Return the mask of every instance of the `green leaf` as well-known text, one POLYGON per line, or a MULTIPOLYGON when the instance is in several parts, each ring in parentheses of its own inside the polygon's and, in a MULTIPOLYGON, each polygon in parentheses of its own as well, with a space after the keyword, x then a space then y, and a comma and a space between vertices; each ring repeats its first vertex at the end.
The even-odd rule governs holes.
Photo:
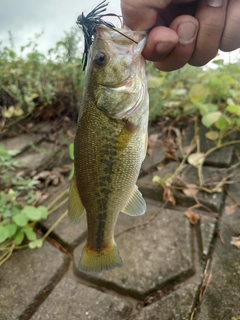
POLYGON ((0 243, 3 243, 8 237, 9 239, 9 232, 7 228, 5 227, 7 226, 0 225, 0 243))
POLYGON ((27 239, 31 241, 36 240, 36 234, 30 226, 26 226, 22 228, 22 230, 26 235, 27 239))
POLYGON ((27 225, 28 221, 28 220, 27 216, 22 213, 21 213, 14 215, 13 220, 18 226, 22 227, 27 225))
POLYGON ((240 106, 236 105, 231 105, 227 106, 225 110, 231 113, 233 113, 240 114, 240 106))
POLYGON ((223 130, 227 127, 228 123, 225 117, 226 116, 221 115, 217 121, 216 121, 215 125, 219 130, 223 130))
POLYGON ((29 220, 33 221, 37 221, 41 219, 41 210, 38 210, 36 207, 32 206, 26 206, 24 207, 22 212, 29 218, 29 220))
POLYGON ((23 242, 24 237, 24 233, 21 231, 18 232, 14 235, 15 241, 16 244, 19 245, 23 242))
POLYGON ((240 129, 240 119, 237 119, 236 122, 237 125, 240 129))
POLYGON ((215 111, 217 112, 211 112, 203 116, 201 122, 202 120, 202 124, 208 128, 212 125, 217 122, 217 121, 220 117, 223 114, 219 111, 215 111))
POLYGON ((202 116, 203 116, 209 113, 216 111, 218 111, 218 106, 214 104, 208 103, 207 104, 201 103, 197 103, 196 105, 200 112, 202 116))
POLYGON ((72 166, 72 168, 69 174, 68 179, 71 180, 73 178, 74 174, 74 166, 72 166))
POLYGON ((197 83, 195 84, 193 84, 189 91, 189 99, 193 102, 199 102, 205 99, 208 94, 208 89, 201 84, 197 83))
POLYGON ((10 237, 14 236, 17 231, 17 225, 15 224, 9 224, 5 226, 7 228, 9 235, 8 237, 10 238, 10 237))
POLYGON ((74 159, 74 145, 72 142, 69 146, 69 156, 73 161, 74 159))
POLYGON ((44 206, 40 206, 36 209, 40 212, 41 212, 41 217, 42 219, 46 219, 48 215, 48 212, 47 207, 44 206))
POLYGON ((212 140, 213 140, 213 141, 218 139, 219 135, 220 134, 216 131, 210 131, 205 134, 205 135, 207 139, 212 140))
POLYGON ((224 60, 222 59, 218 59, 214 60, 211 62, 217 65, 223 65, 224 64, 224 60))
POLYGON ((152 182, 158 184, 160 184, 162 180, 159 176, 155 176, 152 178, 152 182))
POLYGON ((37 239, 35 240, 30 242, 29 244, 29 248, 33 249, 36 248, 41 248, 43 244, 43 240, 41 239, 37 239))

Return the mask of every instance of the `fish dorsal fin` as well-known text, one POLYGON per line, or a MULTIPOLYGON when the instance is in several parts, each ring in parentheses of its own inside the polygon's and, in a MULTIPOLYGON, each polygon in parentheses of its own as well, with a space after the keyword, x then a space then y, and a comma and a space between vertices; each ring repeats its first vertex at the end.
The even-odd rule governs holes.
POLYGON ((139 188, 135 185, 134 189, 125 207, 122 211, 122 212, 131 216, 135 216, 142 215, 145 213, 146 209, 146 203, 142 196, 142 195, 138 189, 139 188))
POLYGON ((75 175, 74 174, 72 181, 69 193, 68 213, 70 220, 74 223, 79 223, 85 211, 85 209, 81 201, 79 193, 77 188, 76 179, 75 175))

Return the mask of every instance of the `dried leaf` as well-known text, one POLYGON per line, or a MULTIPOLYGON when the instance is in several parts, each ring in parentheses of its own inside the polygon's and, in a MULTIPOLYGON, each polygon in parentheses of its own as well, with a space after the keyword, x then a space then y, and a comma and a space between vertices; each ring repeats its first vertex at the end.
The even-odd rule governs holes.
POLYGON ((159 133, 155 133, 150 135, 148 140, 150 144, 151 143, 156 143, 159 137, 159 133))
POLYGON ((210 131, 205 134, 205 135, 207 139, 212 140, 213 140, 213 141, 218 139, 219 135, 220 134, 216 131, 210 131))
POLYGON ((232 237, 231 244, 232 245, 239 249, 240 249, 240 236, 238 237, 232 237))
POLYGON ((35 205, 38 205, 44 202, 49 196, 49 194, 47 193, 43 193, 42 191, 38 190, 36 193, 36 198, 35 202, 36 201, 35 205))
POLYGON ((166 166, 165 165, 164 163, 159 163, 156 168, 157 168, 158 172, 159 171, 166 166))
POLYGON ((148 139, 148 143, 147 154, 150 156, 154 155, 153 154, 153 147, 156 146, 158 138, 159 138, 159 133, 153 133, 155 134, 151 134, 148 139))
POLYGON ((188 146, 184 146, 182 149, 184 154, 190 153, 190 152, 194 151, 196 147, 196 143, 194 143, 188 146))
POLYGON ((48 177, 49 177, 51 173, 49 172, 51 171, 43 171, 39 173, 32 178, 35 180, 44 180, 48 177))
POLYGON ((64 179, 61 173, 62 170, 57 168, 56 168, 51 171, 43 171, 34 176, 33 177, 34 180, 39 180, 44 182, 44 186, 46 187, 51 184, 55 186, 56 186, 64 180, 64 179))
POLYGON ((188 159, 188 163, 196 167, 197 167, 204 162, 205 158, 205 154, 203 153, 193 153, 189 155, 188 159))
POLYGON ((193 197, 197 194, 199 190, 197 189, 197 185, 193 184, 188 184, 187 183, 186 188, 183 189, 183 193, 187 196, 189 197, 193 197))
POLYGON ((187 209, 184 213, 184 214, 189 220, 192 225, 196 225, 199 220, 200 220, 200 216, 199 215, 195 213, 190 209, 191 208, 187 209))
POLYGON ((229 215, 235 212, 238 206, 237 204, 233 204, 233 205, 226 206, 224 210, 224 213, 227 215, 229 215))
POLYGON ((149 147, 147 150, 147 154, 151 157, 153 154, 153 149, 149 147))
POLYGON ((174 206, 176 205, 176 200, 173 194, 173 192, 170 186, 168 186, 164 185, 163 201, 165 202, 169 202, 170 203, 174 206))

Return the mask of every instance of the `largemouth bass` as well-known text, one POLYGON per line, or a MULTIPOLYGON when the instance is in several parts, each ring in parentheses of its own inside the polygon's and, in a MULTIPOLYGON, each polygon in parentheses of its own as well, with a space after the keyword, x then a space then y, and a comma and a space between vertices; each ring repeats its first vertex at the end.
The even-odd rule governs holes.
POLYGON ((148 96, 145 69, 145 60, 141 55, 146 39, 146 33, 134 31, 127 29, 119 29, 122 33, 126 34, 128 38, 105 26, 97 25, 95 33, 95 38, 89 51, 85 82, 78 120, 77 130, 74 145, 74 167, 75 173, 70 190, 69 201, 69 216, 74 222, 78 222, 85 211, 87 215, 88 233, 87 240, 80 259, 79 269, 84 272, 100 272, 122 266, 122 260, 119 254, 114 238, 115 225, 120 212, 133 216, 145 214, 146 204, 136 185, 141 165, 146 153, 148 116, 148 96))

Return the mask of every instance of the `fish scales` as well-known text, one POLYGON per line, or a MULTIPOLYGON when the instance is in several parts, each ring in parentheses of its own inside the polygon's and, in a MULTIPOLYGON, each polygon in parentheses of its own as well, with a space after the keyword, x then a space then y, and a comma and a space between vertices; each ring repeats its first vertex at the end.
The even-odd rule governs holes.
MULTIPOLYGON (((74 145, 74 162, 75 174, 70 193, 69 215, 75 220, 82 215, 85 207, 87 215, 88 232, 87 241, 80 260, 79 269, 85 272, 100 272, 122 266, 122 261, 114 240, 114 230, 118 216, 121 211, 131 215, 143 214, 145 210, 145 203, 135 185, 141 165, 146 153, 146 140, 148 117, 148 98, 145 74, 144 60, 141 53, 144 43, 137 45, 109 28, 98 26, 97 34, 90 51, 86 78, 79 116, 77 130, 74 145), (109 55, 107 64, 102 68, 93 63, 100 52, 109 55), (141 46, 137 51, 136 46, 141 46)), ((135 33, 126 29, 126 32, 140 41, 145 35, 139 32, 135 33)))

